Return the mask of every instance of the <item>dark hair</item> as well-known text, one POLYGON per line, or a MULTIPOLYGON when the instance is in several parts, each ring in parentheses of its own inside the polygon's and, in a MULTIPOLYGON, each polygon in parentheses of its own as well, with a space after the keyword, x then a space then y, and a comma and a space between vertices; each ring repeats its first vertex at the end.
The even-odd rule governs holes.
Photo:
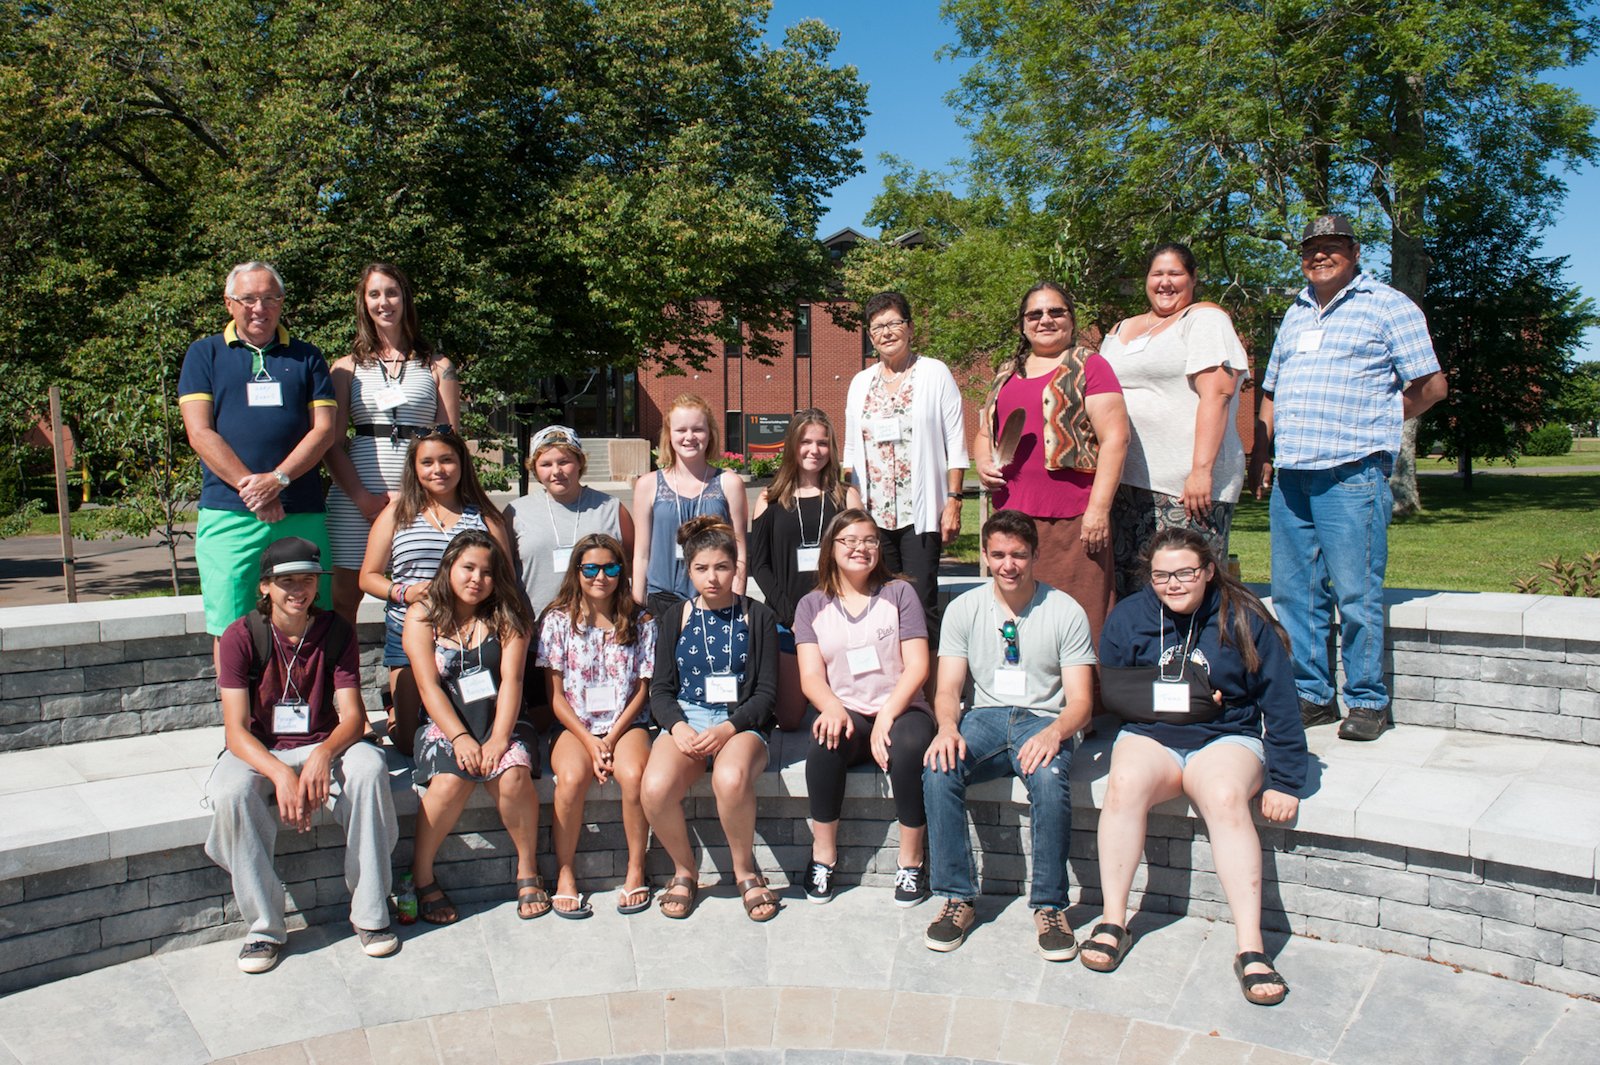
POLYGON ((677 540, 683 547, 683 558, 686 566, 699 554, 708 550, 719 550, 737 562, 737 544, 732 526, 718 515, 703 515, 684 522, 678 529, 677 540))
POLYGON ((375 274, 382 274, 392 278, 397 282, 402 297, 401 330, 405 355, 426 361, 434 355, 431 346, 421 337, 415 308, 412 284, 406 274, 395 265, 381 262, 373 262, 363 268, 355 293, 357 332, 352 348, 352 356, 356 365, 368 365, 375 361, 385 346, 366 306, 365 294, 371 277, 375 274))
POLYGON ((1040 546, 1037 527, 1032 517, 1017 509, 1007 508, 995 511, 984 523, 981 530, 981 548, 986 550, 988 541, 992 535, 998 533, 1012 536, 1023 540, 1036 555, 1040 546))
POLYGON ((430 583, 427 595, 426 618, 436 633, 455 628, 455 594, 450 582, 450 574, 454 564, 465 551, 476 548, 487 548, 490 558, 490 569, 493 585, 489 597, 477 607, 476 616, 482 617, 503 641, 508 635, 525 636, 531 631, 531 621, 523 601, 521 585, 506 553, 493 538, 481 530, 469 529, 460 532, 452 539, 442 555, 438 571, 430 583))
POLYGON ((1020 302, 1017 315, 1018 344, 1012 358, 1012 372, 1019 377, 1025 376, 1026 360, 1032 348, 1023 330, 1027 305, 1033 295, 1042 291, 1052 291, 1061 297, 1072 323, 1072 337, 1076 340, 1076 315, 1074 299, 1065 287, 1054 281, 1044 280, 1037 283, 1025 292, 1020 302))
MULTIPOLYGON (((841 510, 828 524, 821 536, 817 575, 817 588, 827 596, 836 598, 841 594, 843 582, 833 553, 834 541, 847 528, 860 522, 872 525, 874 534, 881 536, 881 531, 866 510, 858 507, 841 510)), ((892 580, 900 578, 888 566, 884 552, 880 546, 876 563, 868 578, 869 587, 875 591, 892 580)))
POLYGON ((1251 630, 1250 617, 1254 615, 1268 624, 1287 651, 1290 645, 1288 634, 1256 595, 1218 561, 1209 541, 1195 531, 1184 528, 1161 529, 1151 537, 1141 552, 1141 561, 1147 578, 1154 553, 1165 550, 1185 550, 1193 552, 1199 560, 1202 568, 1211 567, 1220 596, 1218 629, 1221 643, 1236 646, 1248 671, 1258 671, 1261 663, 1251 630))
POLYGON ((457 488, 457 495, 462 504, 476 506, 485 522, 501 526, 500 512, 481 485, 465 439, 449 427, 436 427, 412 441, 407 452, 395 514, 395 529, 397 533, 409 526, 427 503, 428 496, 416 474, 416 457, 421 445, 431 442, 446 442, 456 453, 461 470, 457 488))
POLYGON ((884 311, 892 309, 908 322, 912 320, 911 306, 907 297, 902 292, 890 290, 877 293, 869 298, 863 306, 862 315, 863 328, 869 327, 872 319, 884 311))
POLYGON ((587 617, 588 601, 581 584, 580 569, 584 555, 591 550, 607 550, 623 568, 611 601, 615 639, 618 646, 632 646, 636 639, 638 621, 641 611, 631 594, 629 562, 618 539, 604 533, 589 533, 578 539, 571 551, 568 568, 557 593, 545 612, 558 611, 566 615, 575 629, 587 617))
POLYGON ((812 406, 797 412, 792 418, 785 435, 780 465, 766 493, 768 504, 786 508, 790 507, 800 480, 799 461, 799 446, 806 427, 819 425, 825 428, 830 455, 829 461, 820 472, 821 490, 838 506, 843 506, 847 494, 841 478, 840 454, 832 424, 826 413, 812 406))
POLYGON ((1178 258, 1186 273, 1191 277, 1196 277, 1198 268, 1196 259, 1192 251, 1186 244, 1179 242, 1166 242, 1156 246, 1146 257, 1144 265, 1144 274, 1148 275, 1156 259, 1165 254, 1173 254, 1178 258))

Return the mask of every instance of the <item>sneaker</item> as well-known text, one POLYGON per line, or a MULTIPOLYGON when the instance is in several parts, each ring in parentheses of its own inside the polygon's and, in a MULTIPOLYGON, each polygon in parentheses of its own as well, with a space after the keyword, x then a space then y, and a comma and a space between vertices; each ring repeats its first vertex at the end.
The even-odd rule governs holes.
POLYGON ((954 951, 963 943, 967 933, 975 923, 976 913, 971 903, 956 899, 945 899, 939 915, 929 926, 925 933, 924 942, 929 949, 940 952, 954 951))
POLYGON ((809 866, 804 880, 806 896, 809 901, 816 904, 826 904, 833 899, 833 884, 834 866, 812 860, 809 866))
POLYGON ((1362 741, 1373 741, 1384 732, 1394 727, 1391 707, 1387 705, 1381 708, 1351 707, 1337 734, 1342 739, 1362 741))
POLYGON ((1060 962, 1069 961, 1076 957, 1079 950, 1073 933, 1062 910, 1054 908, 1044 908, 1033 911, 1034 920, 1037 932, 1038 951, 1047 961, 1060 962))
POLYGON ((1307 728, 1338 722, 1340 717, 1336 703, 1318 704, 1301 697, 1299 701, 1299 705, 1303 726, 1307 728))
POLYGON ((282 945, 271 941, 261 940, 249 940, 243 946, 238 956, 238 967, 243 973, 254 974, 264 973, 270 970, 277 964, 282 950, 282 945))
POLYGON ((386 927, 378 930, 355 929, 363 951, 367 956, 376 958, 391 955, 399 949, 400 941, 395 933, 386 927))
POLYGON ((905 908, 916 906, 927 896, 925 869, 919 865, 915 867, 898 867, 895 878, 894 899, 896 905, 905 908))

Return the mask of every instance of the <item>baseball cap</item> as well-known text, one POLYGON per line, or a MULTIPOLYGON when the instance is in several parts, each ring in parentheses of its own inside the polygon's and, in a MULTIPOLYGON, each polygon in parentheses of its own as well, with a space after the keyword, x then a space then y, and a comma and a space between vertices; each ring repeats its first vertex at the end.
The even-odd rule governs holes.
POLYGON ((1325 214, 1313 219, 1305 228, 1301 240, 1302 245, 1315 238, 1330 236, 1342 236, 1356 241, 1356 234, 1348 218, 1339 214, 1325 214))
POLYGON ((299 574, 327 575, 329 571, 323 568, 318 545, 306 539, 298 537, 285 537, 272 543, 262 552, 260 568, 260 580, 267 581, 277 577, 299 574))

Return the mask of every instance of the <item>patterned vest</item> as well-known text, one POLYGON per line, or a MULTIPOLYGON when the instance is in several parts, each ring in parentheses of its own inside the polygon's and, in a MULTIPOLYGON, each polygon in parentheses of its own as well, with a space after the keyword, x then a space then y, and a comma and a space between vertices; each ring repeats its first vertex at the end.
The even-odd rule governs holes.
MULTIPOLYGON (((1046 469, 1053 471, 1066 470, 1092 471, 1097 468, 1099 444, 1086 408, 1086 360, 1094 351, 1077 345, 1068 351, 1044 388, 1042 400, 1044 429, 1043 458, 1046 469)), ((980 417, 980 431, 987 435, 992 444, 997 442, 996 410, 1001 389, 1014 373, 1011 363, 998 372, 986 398, 980 417)))

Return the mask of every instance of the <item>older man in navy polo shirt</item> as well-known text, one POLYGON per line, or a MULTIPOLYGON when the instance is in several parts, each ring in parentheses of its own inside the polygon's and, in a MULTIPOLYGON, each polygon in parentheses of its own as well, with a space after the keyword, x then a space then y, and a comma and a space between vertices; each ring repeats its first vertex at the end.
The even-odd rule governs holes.
POLYGON ((1338 603, 1346 717, 1338 732, 1344 739, 1373 740, 1394 723, 1383 671, 1383 588, 1387 558, 1387 533, 1393 506, 1388 480, 1401 445, 1402 421, 1421 415, 1447 394, 1422 311, 1409 297, 1359 270, 1359 246, 1348 218, 1326 214, 1308 224, 1301 242, 1301 268, 1309 283, 1284 316, 1263 381, 1258 421, 1265 443, 1254 457, 1257 498, 1270 487, 1272 594, 1275 611, 1290 636, 1302 717, 1308 727, 1340 720, 1327 648, 1334 603, 1338 603))

